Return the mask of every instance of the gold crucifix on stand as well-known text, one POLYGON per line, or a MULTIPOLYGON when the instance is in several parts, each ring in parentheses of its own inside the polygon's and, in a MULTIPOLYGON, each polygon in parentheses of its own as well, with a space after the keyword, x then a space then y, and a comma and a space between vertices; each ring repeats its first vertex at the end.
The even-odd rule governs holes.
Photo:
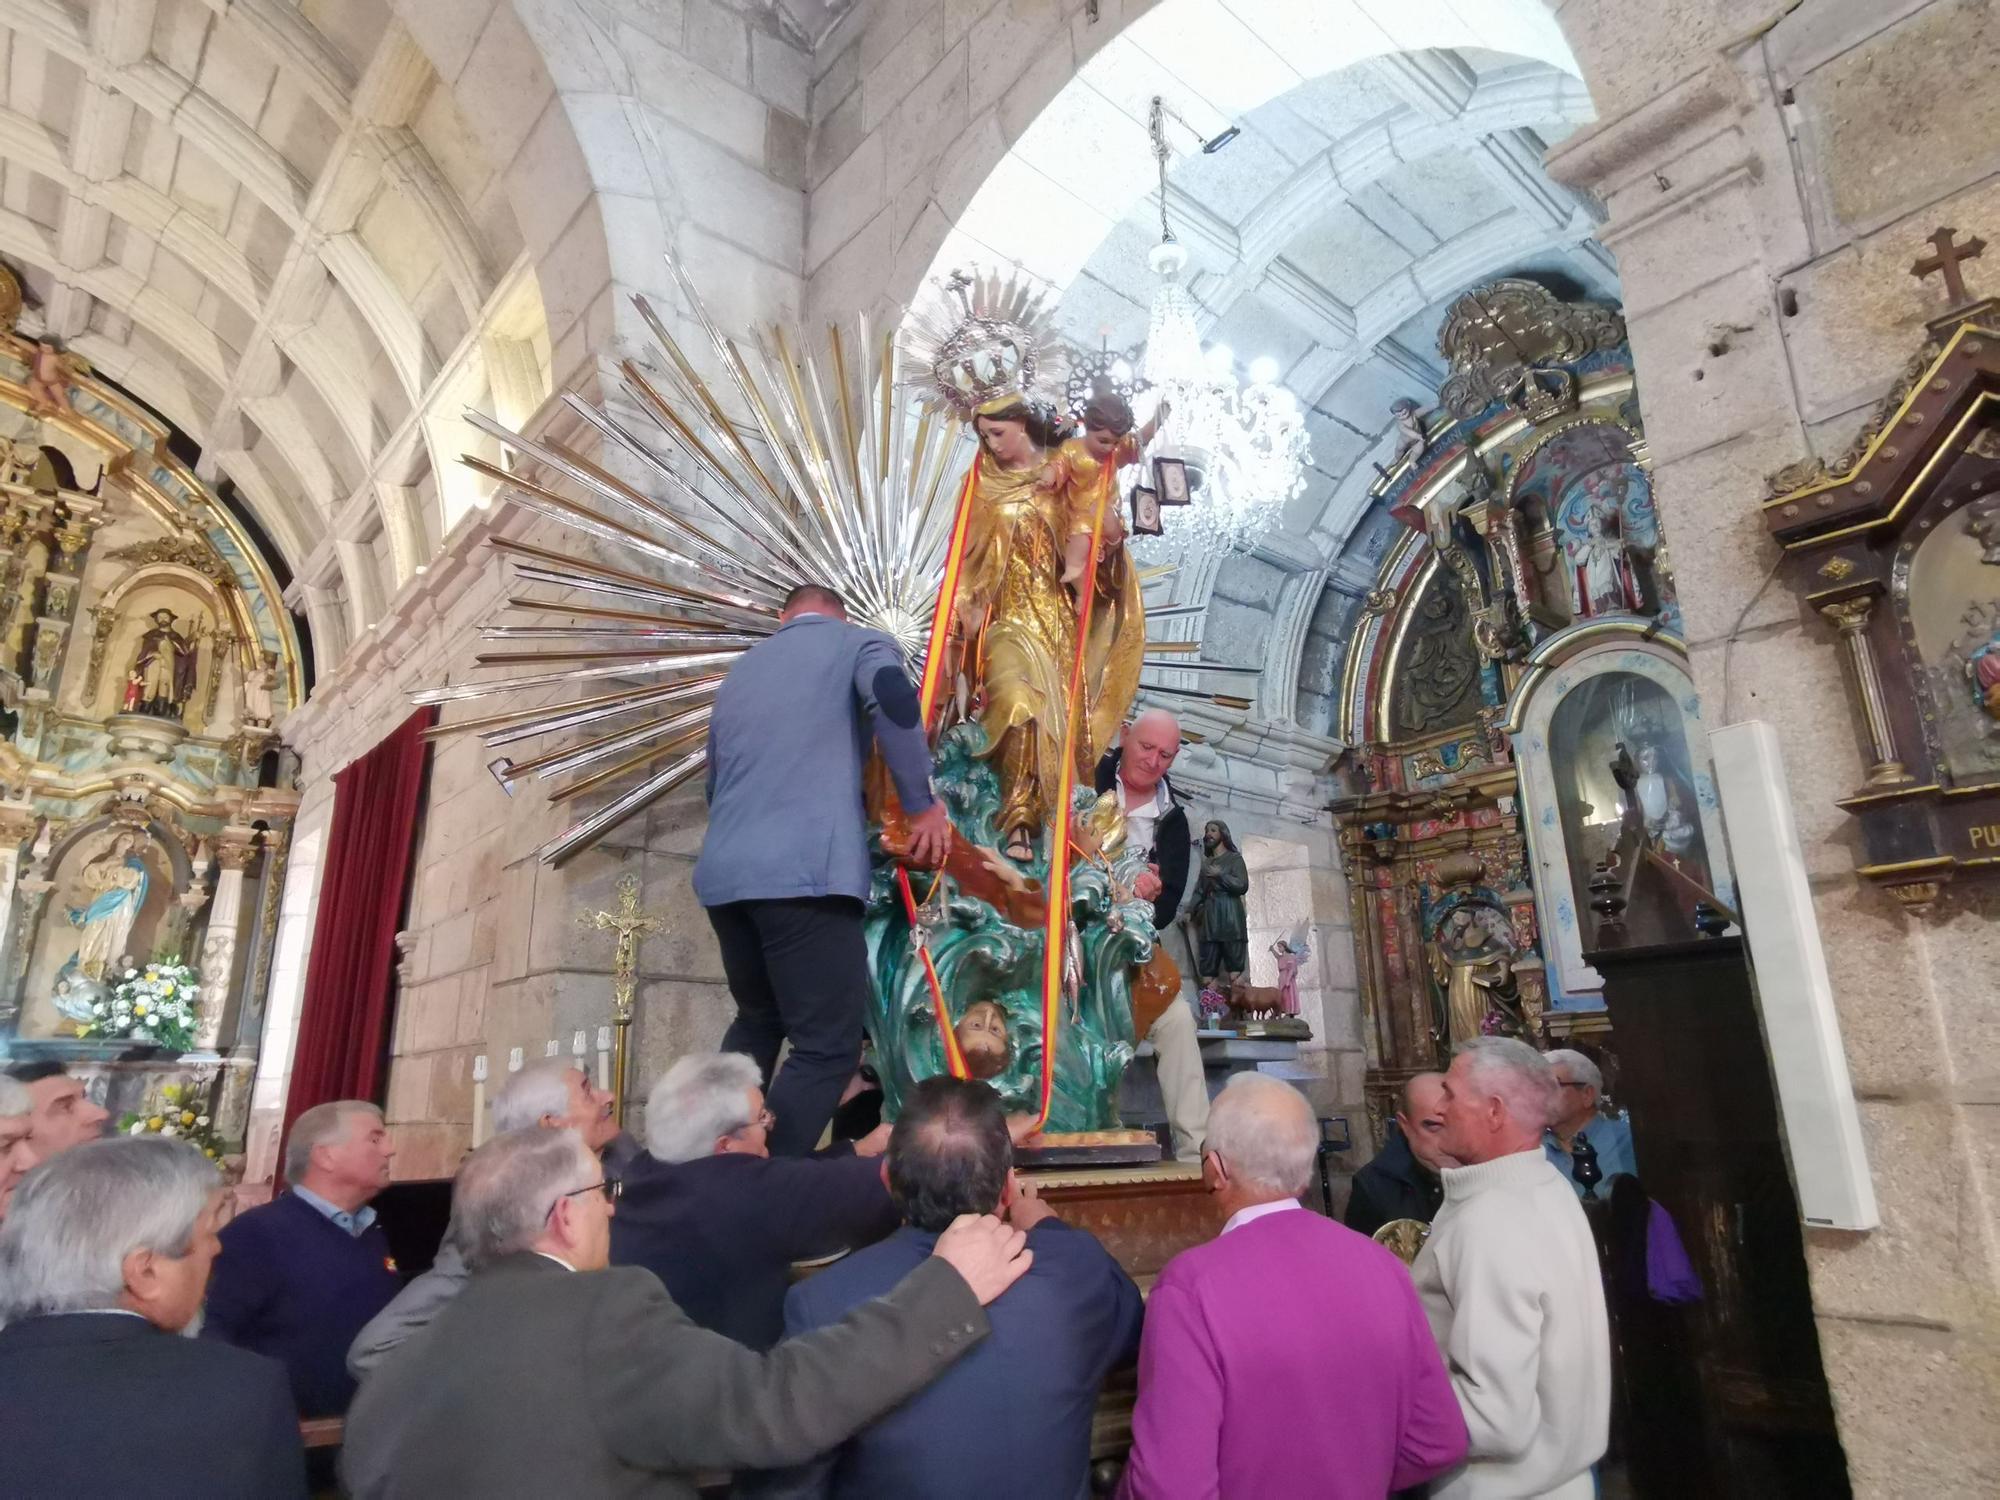
POLYGON ((640 881, 635 874, 626 874, 617 881, 618 902, 615 910, 579 914, 578 923, 593 930, 617 933, 613 964, 614 1041, 613 1068, 614 1121, 622 1128, 624 1124, 629 1052, 628 1038, 635 1008, 639 943, 644 937, 662 929, 663 922, 642 912, 639 905, 640 881))

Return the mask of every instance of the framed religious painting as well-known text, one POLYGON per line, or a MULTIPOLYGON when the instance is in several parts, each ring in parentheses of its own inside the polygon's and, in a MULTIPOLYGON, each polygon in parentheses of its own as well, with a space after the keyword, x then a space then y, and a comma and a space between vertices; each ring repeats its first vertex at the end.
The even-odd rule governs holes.
POLYGON ((1186 463, 1181 459, 1161 457, 1154 461, 1158 506, 1185 506, 1191 504, 1191 486, 1186 463))
POLYGON ((1160 493, 1153 489, 1136 485, 1131 492, 1132 531, 1135 535, 1158 536, 1163 534, 1160 493))

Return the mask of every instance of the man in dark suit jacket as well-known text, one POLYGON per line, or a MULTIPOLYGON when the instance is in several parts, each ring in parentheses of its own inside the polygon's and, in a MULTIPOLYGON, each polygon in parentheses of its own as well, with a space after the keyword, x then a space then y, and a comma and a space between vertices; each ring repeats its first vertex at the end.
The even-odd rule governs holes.
POLYGON ((234 1347, 176 1337, 197 1315, 219 1245, 216 1228, 227 1194, 212 1164, 186 1144, 154 1137, 113 1139, 75 1147, 31 1172, 16 1191, 0 1247, 0 1454, 0 1494, 37 1497, 178 1494, 303 1500, 307 1490, 300 1436, 283 1367, 234 1347))
POLYGON ((531 1129, 496 1137, 470 1156, 459 1174, 453 1209, 474 1275, 431 1325, 391 1354, 363 1385, 348 1418, 342 1472, 356 1500, 432 1500, 436 1497, 694 1497, 693 1471, 797 1463, 826 1448, 914 1393, 988 1334, 984 1305, 1014 1283, 1031 1261, 1022 1235, 992 1219, 966 1219, 940 1238, 936 1252, 890 1293, 819 1335, 762 1356, 689 1322, 649 1272, 607 1264, 615 1184, 573 1133, 531 1129))
POLYGON ((1372 1235, 1386 1223, 1400 1219, 1414 1219, 1429 1224, 1444 1200, 1439 1169, 1458 1164, 1438 1148, 1443 1124, 1444 1076, 1433 1071, 1414 1075, 1405 1083, 1393 1128, 1379 1153, 1355 1174, 1343 1223, 1360 1234, 1372 1235))
POLYGON ((1141 1295, 1128 1275, 1090 1233, 1063 1224, 1040 1199, 1024 1195, 1015 1182, 1006 1122, 998 1096, 984 1083, 937 1076, 917 1085, 894 1129, 889 1152, 890 1186, 910 1223, 879 1245, 858 1252, 794 1287, 785 1304, 788 1335, 810 1335, 889 1289, 930 1255, 940 1229, 961 1214, 1000 1205, 1017 1227, 1026 1228, 1036 1263, 989 1311, 992 1337, 938 1380, 811 1466, 758 1479, 751 1493, 767 1497, 836 1497, 840 1500, 1018 1500, 1080 1500, 1087 1492, 1092 1418, 1106 1373, 1137 1358, 1142 1315, 1141 1295))
POLYGON ((895 1229, 899 1216, 882 1178, 879 1150, 889 1137, 886 1126, 864 1141, 805 1158, 773 1158, 768 1151, 769 1118, 755 1062, 740 1053, 695 1054, 677 1061, 651 1090, 646 1111, 648 1149, 627 1168, 611 1233, 612 1263, 643 1266, 656 1274, 690 1320, 758 1351, 769 1349, 784 1333, 784 1302, 794 1262, 826 1257, 880 1240, 895 1229))

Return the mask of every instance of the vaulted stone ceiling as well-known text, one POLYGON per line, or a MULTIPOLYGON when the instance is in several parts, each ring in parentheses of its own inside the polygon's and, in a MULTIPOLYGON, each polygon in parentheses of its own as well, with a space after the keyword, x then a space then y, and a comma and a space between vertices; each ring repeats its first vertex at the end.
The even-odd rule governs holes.
MULTIPOLYGON (((201 445, 204 477, 233 479, 291 571, 345 605, 325 616, 354 633, 378 618, 384 599, 426 561, 457 514, 483 498, 453 461, 468 437, 457 413, 471 404, 523 419, 547 393, 547 332, 512 207, 457 104, 384 0, 0 0, 0 255, 22 272, 31 305, 22 327, 51 336, 166 414, 201 445)), ((321 641, 324 662, 340 645, 321 641)))
MULTIPOLYGON (((1217 563, 1201 634, 1208 659, 1283 668, 1262 683, 1260 710, 1323 733, 1331 729, 1333 684, 1354 604, 1367 589, 1396 523, 1370 501, 1369 488, 1393 447, 1391 403, 1405 396, 1429 407, 1445 374, 1435 340, 1447 303, 1469 286, 1502 274, 1535 274, 1568 291, 1615 300, 1616 274, 1588 206, 1549 180, 1539 163, 1548 146, 1591 117, 1589 98, 1577 78, 1544 62, 1470 48, 1380 55, 1307 82, 1241 117, 1242 134, 1213 154, 1203 154, 1192 129, 1173 130, 1167 214, 1190 259, 1186 275, 1207 316, 1207 338, 1234 351, 1240 373, 1255 359, 1271 358, 1307 413, 1314 469, 1256 556, 1217 563)), ((1161 235, 1157 193, 1131 207, 1089 257, 1062 297, 1059 320, 1072 339, 1121 347, 1142 343, 1156 278, 1146 257, 1161 235)))
POLYGON ((1393 448, 1391 402, 1404 395, 1429 404, 1443 375, 1434 340, 1446 304, 1466 287, 1502 274, 1538 274, 1565 294, 1616 298, 1615 264, 1595 239, 1594 209, 1546 176, 1543 152, 1594 115, 1563 34, 1540 0, 1161 0, 1092 53, 1028 123, 1010 130, 1004 102, 995 125, 1009 143, 937 249, 933 274, 959 263, 1018 263, 1056 287, 1063 330, 1084 345, 1141 343, 1156 280, 1146 256, 1160 238, 1160 204, 1145 120, 1155 94, 1188 123, 1173 127, 1166 204, 1211 341, 1231 347, 1240 370, 1268 356, 1307 411, 1316 468, 1254 556, 1184 558, 1173 602, 1206 606, 1199 628, 1205 659, 1263 668, 1253 716, 1325 733, 1349 617, 1367 589, 1395 523, 1369 502, 1368 487, 1393 448), (1199 145, 1231 124, 1242 134, 1211 155, 1199 145))

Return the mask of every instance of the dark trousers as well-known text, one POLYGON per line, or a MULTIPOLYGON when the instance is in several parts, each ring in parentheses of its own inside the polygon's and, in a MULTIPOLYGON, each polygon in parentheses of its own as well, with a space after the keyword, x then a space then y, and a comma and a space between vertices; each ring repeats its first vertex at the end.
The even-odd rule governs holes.
POLYGON ((708 908, 737 1012, 722 1041, 723 1050, 744 1053, 756 1060, 767 1082, 767 1105, 778 1117, 768 1141, 772 1155, 804 1155, 814 1149, 859 1061, 870 980, 862 928, 863 904, 847 896, 738 901, 708 908), (792 1047, 782 1070, 773 1078, 782 1043, 792 1047))

